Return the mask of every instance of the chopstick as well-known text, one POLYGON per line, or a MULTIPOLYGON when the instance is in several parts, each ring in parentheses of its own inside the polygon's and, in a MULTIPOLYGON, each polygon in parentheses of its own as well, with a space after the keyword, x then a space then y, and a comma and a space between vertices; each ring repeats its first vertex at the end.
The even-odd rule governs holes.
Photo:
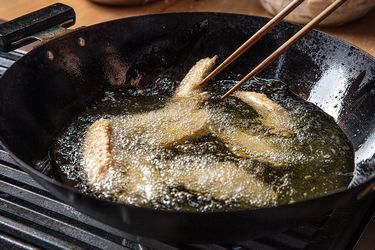
POLYGON ((242 79, 233 87, 220 98, 224 99, 235 91, 242 85, 253 78, 262 71, 269 65, 273 62, 283 53, 288 49, 295 44, 310 31, 316 27, 320 23, 331 14, 338 8, 348 0, 337 0, 330 5, 322 12, 307 24, 299 31, 286 42, 282 45, 262 62, 248 74, 242 79))
POLYGON ((275 26, 279 23, 289 14, 298 7, 301 3, 306 0, 294 0, 266 24, 260 29, 227 58, 216 68, 201 82, 199 86, 204 87, 207 85, 208 81, 214 77, 245 52, 251 47, 265 35, 275 26))

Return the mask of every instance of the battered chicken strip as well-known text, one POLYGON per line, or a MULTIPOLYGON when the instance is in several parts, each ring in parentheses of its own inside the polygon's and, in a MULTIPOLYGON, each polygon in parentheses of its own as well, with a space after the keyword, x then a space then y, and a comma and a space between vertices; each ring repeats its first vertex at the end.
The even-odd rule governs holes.
POLYGON ((85 140, 83 148, 83 165, 90 181, 90 182, 94 183, 102 180, 105 175, 104 174, 112 164, 111 149, 111 138, 112 122, 107 119, 100 119, 90 126, 86 134, 85 140))
POLYGON ((210 129, 211 133, 225 143, 227 148, 234 154, 239 157, 253 159, 266 164, 273 167, 277 168, 284 167, 288 166, 289 160, 291 157, 288 152, 280 148, 279 146, 272 143, 263 136, 254 134, 248 131, 244 131, 239 128, 233 127, 228 128, 224 128, 219 124, 211 124, 210 129))
POLYGON ((145 159, 137 158, 130 154, 126 155, 129 160, 127 165, 117 170, 116 173, 111 173, 119 175, 114 178, 113 176, 108 176, 108 180, 111 184, 109 187, 118 201, 128 204, 136 204, 140 206, 150 204, 150 202, 161 201, 168 187, 166 186, 164 181, 161 177, 159 169, 145 159))
POLYGON ((209 133, 208 126, 210 122, 210 114, 203 109, 196 107, 197 103, 193 100, 187 100, 183 102, 173 102, 168 104, 162 109, 150 112, 146 114, 140 114, 128 117, 129 118, 114 119, 115 127, 121 131, 125 135, 133 136, 135 135, 149 145, 151 145, 166 148, 170 148, 183 143, 187 141, 207 135, 209 133))
POLYGON ((273 204, 277 200, 277 195, 270 186, 262 182, 245 170, 237 166, 232 162, 224 162, 213 161, 206 163, 198 162, 189 164, 188 166, 177 166, 165 171, 164 176, 169 186, 173 186, 182 187, 191 193, 208 195, 217 201, 234 201, 250 205, 254 207, 259 207, 273 204))
POLYGON ((234 93, 234 96, 240 99, 247 104, 254 108, 256 112, 260 115, 260 120, 262 124, 266 127, 270 128, 273 133, 286 137, 294 136, 294 132, 291 130, 291 124, 293 124, 293 120, 288 111, 284 109, 284 108, 267 97, 265 94, 248 91, 238 91, 234 93))
POLYGON ((117 131, 114 130, 115 126, 114 122, 108 119, 100 119, 93 124, 88 130, 86 136, 83 151, 83 165, 87 174, 89 182, 94 190, 101 193, 105 196, 110 196, 114 195, 120 200, 141 205, 146 204, 151 200, 159 198, 162 190, 166 188, 165 185, 161 184, 160 173, 151 163, 144 159, 135 157, 129 152, 124 152, 115 141, 119 140, 117 131))
POLYGON ((116 121, 117 127, 121 127, 125 134, 136 134, 147 141, 149 144, 166 148, 170 148, 183 143, 209 134, 208 126, 210 122, 210 115, 206 110, 201 108, 202 101, 206 100, 207 95, 201 92, 201 88, 199 84, 209 73, 215 64, 217 56, 214 57, 202 59, 195 64, 181 82, 172 99, 164 108, 146 113, 135 115, 126 119, 116 121))
POLYGON ((215 56, 211 58, 206 58, 202 59, 195 64, 190 70, 181 82, 174 95, 176 97, 190 97, 202 94, 202 87, 199 85, 204 79, 211 71, 215 64, 217 59, 217 56, 215 56))

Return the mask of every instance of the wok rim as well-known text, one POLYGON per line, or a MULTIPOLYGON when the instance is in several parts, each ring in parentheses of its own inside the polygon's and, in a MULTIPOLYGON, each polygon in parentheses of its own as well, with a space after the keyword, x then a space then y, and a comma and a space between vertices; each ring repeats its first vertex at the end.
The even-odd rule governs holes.
MULTIPOLYGON (((60 188, 68 190, 76 195, 81 195, 86 198, 93 199, 119 207, 122 207, 135 209, 153 213, 161 213, 194 216, 199 216, 204 214, 217 215, 238 215, 247 214, 256 211, 261 211, 272 210, 308 204, 317 200, 322 200, 329 197, 341 195, 345 192, 364 189, 368 186, 375 183, 375 175, 359 185, 352 187, 343 187, 319 196, 298 201, 288 204, 283 204, 275 206, 248 209, 244 209, 224 211, 207 211, 203 212, 195 211, 167 210, 136 206, 99 198, 82 192, 75 188, 51 178, 37 170, 22 160, 11 151, 0 134, 0 144, 5 150, 20 166, 26 172, 36 181, 49 191, 49 188, 44 185, 39 179, 32 177, 35 175, 47 182, 51 183, 60 188)), ((46 45, 63 40, 80 32, 86 31, 93 32, 89 30, 102 26, 107 26, 113 23, 125 21, 133 19, 140 19, 146 17, 171 16, 176 15, 186 15, 186 16, 199 14, 203 15, 234 16, 240 16, 248 18, 253 18, 261 20, 265 22, 270 20, 270 18, 266 17, 226 12, 217 12, 204 11, 200 12, 178 12, 160 13, 134 16, 115 19, 87 26, 79 27, 66 34, 50 40, 38 46, 27 53, 8 68, 0 79, 0 83, 10 70, 15 70, 20 61, 24 60, 43 49, 46 45)), ((369 60, 375 65, 375 57, 360 48, 359 47, 326 32, 314 29, 308 33, 316 33, 324 36, 324 37, 356 50, 369 60)), ((294 27, 302 27, 302 25, 290 23, 291 22, 281 21, 286 25, 294 27)), ((56 196, 53 191, 51 195, 56 196)))

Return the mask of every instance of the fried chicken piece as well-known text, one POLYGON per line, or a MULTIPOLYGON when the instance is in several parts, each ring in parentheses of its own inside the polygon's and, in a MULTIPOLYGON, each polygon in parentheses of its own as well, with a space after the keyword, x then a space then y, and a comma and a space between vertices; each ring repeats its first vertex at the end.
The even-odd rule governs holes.
POLYGON ((159 171, 150 163, 144 159, 135 157, 129 152, 125 152, 119 146, 115 140, 119 140, 114 121, 107 119, 100 119, 90 126, 86 135, 83 151, 83 165, 88 177, 89 182, 95 191, 101 192, 105 196, 115 195, 120 200, 125 200, 130 203, 140 204, 146 204, 151 200, 155 199, 154 195, 160 195, 161 191, 165 187, 159 183, 161 182, 159 171))
POLYGON ((99 181, 103 178, 104 174, 108 169, 111 165, 112 161, 111 152, 111 138, 112 122, 107 119, 100 119, 90 126, 86 134, 83 150, 83 165, 90 181, 94 183, 99 181))
POLYGON ((260 207, 273 204, 277 200, 277 195, 272 188, 252 175, 247 171, 237 166, 232 162, 221 162, 212 160, 208 162, 196 162, 190 163, 186 166, 176 166, 164 171, 164 177, 169 186, 173 186, 182 187, 191 193, 207 195, 217 201, 228 202, 239 202, 243 204, 247 204, 253 207, 260 207))
POLYGON ((150 202, 160 202, 165 194, 168 187, 165 184, 164 180, 161 178, 160 171, 155 165, 143 158, 137 158, 128 153, 127 158, 129 163, 116 171, 118 176, 115 177, 111 176, 108 177, 108 181, 111 181, 111 190, 118 201, 128 204, 135 204, 141 206, 150 204, 150 202))
POLYGON ((132 116, 126 119, 116 120, 116 127, 121 127, 123 132, 129 135, 139 135, 140 138, 146 140, 149 144, 166 148, 170 148, 183 143, 187 141, 196 139, 209 134, 208 126, 210 122, 210 116, 208 112, 201 108, 202 102, 207 99, 207 95, 201 92, 201 88, 199 84, 209 73, 214 65, 217 57, 202 59, 195 64, 181 82, 172 99, 164 108, 146 113, 132 116))
POLYGON ((208 125, 210 122, 210 114, 202 109, 198 109, 194 100, 187 100, 185 101, 173 102, 166 105, 163 109, 149 112, 149 113, 131 116, 126 119, 113 119, 116 124, 116 128, 121 130, 124 135, 134 136, 135 135, 146 143, 150 145, 166 148, 170 148, 183 143, 187 141, 196 139, 209 134, 208 125))
POLYGON ((278 104, 272 100, 268 98, 265 94, 248 91, 238 91, 234 93, 234 96, 240 99, 247 104, 254 108, 256 112, 260 115, 260 120, 262 124, 266 127, 270 128, 272 133, 282 136, 286 137, 290 137, 294 135, 294 133, 291 129, 291 125, 293 124, 293 120, 288 111, 278 104))
POLYGON ((275 168, 284 167, 288 166, 289 160, 291 157, 289 153, 263 136, 255 134, 250 131, 244 131, 241 129, 234 126, 229 128, 225 128, 220 124, 211 124, 210 129, 211 133, 225 143, 227 148, 234 154, 239 157, 253 159, 266 164, 270 166, 275 168))
POLYGON ((202 94, 202 86, 199 85, 209 73, 210 73, 216 62, 217 56, 215 56, 211 58, 206 58, 202 59, 195 64, 189 71, 182 81, 181 82, 179 86, 176 90, 174 96, 177 97, 192 97, 197 95, 202 94))

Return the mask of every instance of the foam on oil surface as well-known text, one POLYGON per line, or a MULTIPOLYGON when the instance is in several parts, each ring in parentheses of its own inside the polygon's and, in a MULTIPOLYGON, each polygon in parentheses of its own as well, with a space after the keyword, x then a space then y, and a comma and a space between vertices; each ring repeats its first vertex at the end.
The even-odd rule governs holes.
MULTIPOLYGON (((135 136, 121 132, 121 128, 114 129, 113 148, 118 149, 114 155, 116 164, 108 170, 106 181, 95 186, 88 183, 82 164, 82 145, 88 127, 101 117, 112 119, 114 126, 125 126, 132 115, 160 109, 165 106, 177 84, 165 79, 159 79, 154 87, 142 90, 107 91, 101 100, 81 114, 61 132, 55 143, 52 154, 65 181, 83 191, 98 196, 128 204, 165 209, 203 211, 239 209, 271 206, 293 202, 322 195, 348 185, 353 167, 353 154, 349 143, 334 121, 313 105, 299 99, 285 89, 281 83, 271 81, 257 80, 245 86, 246 89, 264 93, 292 113, 295 137, 285 138, 272 133, 260 123, 256 111, 232 96, 222 103, 214 94, 203 106, 215 123, 221 124, 220 129, 229 136, 236 136, 238 132, 230 128, 235 127, 256 136, 253 138, 262 141, 278 149, 255 153, 237 145, 232 147, 226 142, 218 139, 215 135, 209 134, 167 149, 153 145, 146 133, 135 136), (285 163, 283 167, 274 167, 272 161, 281 161, 285 163)), ((233 85, 233 81, 222 81, 212 85, 211 92, 221 93, 233 85)), ((150 126, 157 132, 157 127, 150 126)))

